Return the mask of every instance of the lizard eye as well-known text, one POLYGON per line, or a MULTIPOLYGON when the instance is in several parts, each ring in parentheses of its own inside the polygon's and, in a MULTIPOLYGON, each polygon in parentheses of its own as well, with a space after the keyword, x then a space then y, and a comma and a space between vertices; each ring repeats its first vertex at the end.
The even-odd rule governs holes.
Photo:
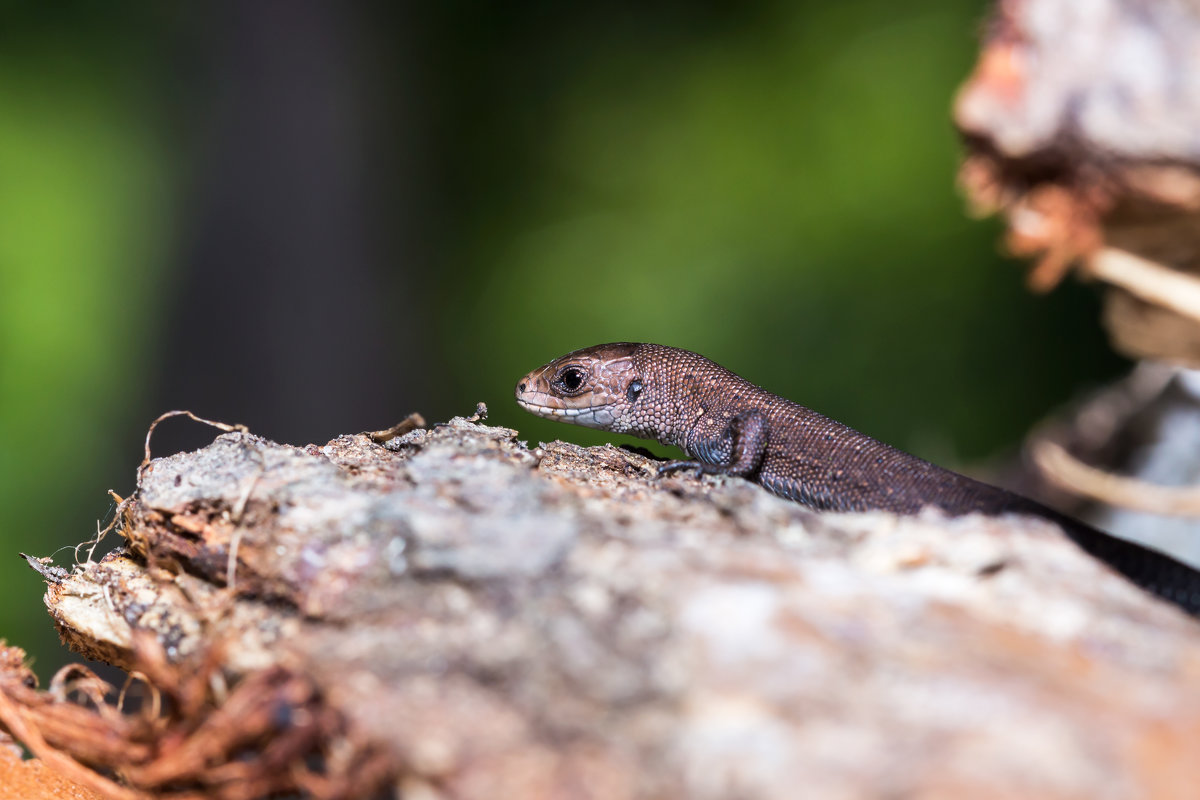
POLYGON ((585 373, 577 367, 572 366, 564 369, 559 375, 556 382, 567 392, 577 392, 582 386, 585 379, 585 373))
POLYGON ((635 402, 643 389, 643 385, 640 379, 634 379, 629 385, 627 389, 627 398, 630 403, 635 402))

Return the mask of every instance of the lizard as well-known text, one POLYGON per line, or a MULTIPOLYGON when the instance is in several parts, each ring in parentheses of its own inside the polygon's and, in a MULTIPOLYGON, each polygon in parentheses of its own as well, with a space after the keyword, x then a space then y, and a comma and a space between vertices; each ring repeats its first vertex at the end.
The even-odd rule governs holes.
POLYGON ((1051 520, 1079 547, 1145 590, 1200 617, 1200 571, 1157 551, 1105 533, 1022 496, 951 471, 886 444, 808 408, 767 391, 697 353, 657 344, 624 342, 599 345, 571 352, 527 374, 514 388, 518 405, 537 416, 653 440, 680 448, 689 458, 665 462, 658 467, 659 476, 685 470, 746 478, 773 493, 819 511, 854 512, 877 510, 912 516, 931 506, 952 517, 975 513, 988 515, 1027 514, 1051 520))

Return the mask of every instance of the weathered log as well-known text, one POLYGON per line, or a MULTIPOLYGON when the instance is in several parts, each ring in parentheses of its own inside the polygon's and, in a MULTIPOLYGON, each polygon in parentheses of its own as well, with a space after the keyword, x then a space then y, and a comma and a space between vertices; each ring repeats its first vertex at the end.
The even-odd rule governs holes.
POLYGON ((528 449, 512 430, 456 419, 446 427, 412 431, 384 446, 361 434, 303 448, 275 444, 245 432, 226 433, 204 450, 158 459, 142 470, 137 491, 121 509, 124 548, 62 576, 48 571, 46 603, 64 639, 78 651, 143 675, 164 701, 121 716, 0 681, 0 721, 40 736, 34 753, 65 756, 124 782, 89 785, 138 797, 239 797, 297 788, 333 798, 394 784, 408 797, 751 798, 917 796, 1189 797, 1200 780, 1194 745, 1200 730, 1200 643, 1195 622, 1132 587, 1075 549, 1050 524, 1031 519, 817 515, 738 479, 655 478, 651 459, 613 447, 582 448, 560 442, 528 449))

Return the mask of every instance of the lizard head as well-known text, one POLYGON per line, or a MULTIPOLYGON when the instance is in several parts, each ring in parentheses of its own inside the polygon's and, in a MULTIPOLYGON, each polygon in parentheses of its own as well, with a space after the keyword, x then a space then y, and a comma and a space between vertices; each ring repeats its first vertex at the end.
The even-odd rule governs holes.
POLYGON ((637 408, 645 387, 645 376, 640 375, 635 362, 635 354, 643 345, 631 343, 614 343, 595 346, 569 353, 530 373, 519 381, 515 390, 516 401, 526 410, 539 416, 599 429, 639 434, 636 423, 637 408))

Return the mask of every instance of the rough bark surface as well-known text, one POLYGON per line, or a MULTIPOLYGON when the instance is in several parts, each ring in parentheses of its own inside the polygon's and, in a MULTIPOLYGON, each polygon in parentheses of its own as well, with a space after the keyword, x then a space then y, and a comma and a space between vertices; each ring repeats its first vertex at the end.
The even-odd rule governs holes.
POLYGON ((1191 797, 1200 781, 1200 643, 1195 622, 1138 591, 1078 551, 1045 522, 1020 519, 816 515, 738 479, 654 478, 654 461, 615 447, 582 448, 560 442, 528 449, 512 431, 459 419, 442 428, 415 430, 383 446, 360 434, 300 449, 245 433, 224 434, 203 450, 154 460, 141 474, 137 492, 123 508, 124 549, 61 575, 48 570, 47 605, 63 637, 79 652, 143 673, 170 700, 157 713, 108 715, 9 679, 0 686, 0 720, 19 736, 40 731, 44 750, 124 774, 126 796, 256 796, 237 787, 300 788, 325 797, 361 793, 369 785, 397 786, 405 798, 767 798, 868 796, 1120 798, 1191 797), (83 715, 112 734, 115 746, 89 750, 54 713, 83 715))
POLYGON ((5 737, 0 736, 0 800, 101 800, 100 796, 86 788, 63 777, 37 759, 22 760, 20 748, 5 737))

